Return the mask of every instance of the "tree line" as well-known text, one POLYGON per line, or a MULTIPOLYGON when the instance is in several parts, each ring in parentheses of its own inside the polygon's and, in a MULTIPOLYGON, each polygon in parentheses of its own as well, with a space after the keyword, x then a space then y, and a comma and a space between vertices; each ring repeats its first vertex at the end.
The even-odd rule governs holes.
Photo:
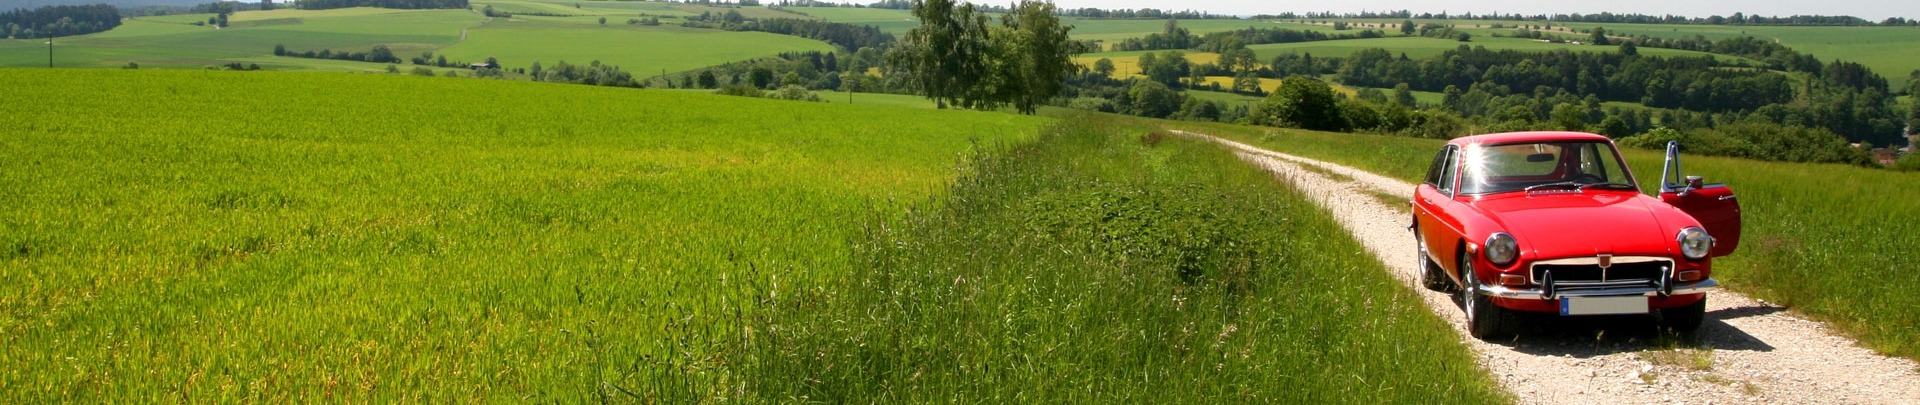
POLYGON ((33 9, 21 8, 0 13, 0 28, 4 29, 5 38, 16 39, 43 38, 53 36, 64 36, 79 35, 106 31, 121 25, 121 16, 116 7, 104 4, 72 6, 68 5, 44 6, 33 9))
POLYGON ((1907 26, 1920 25, 1920 21, 1899 17, 1891 17, 1878 23, 1854 16, 1794 15, 1786 17, 1766 16, 1736 12, 1729 16, 1712 15, 1707 17, 1689 17, 1676 15, 1620 14, 1605 12, 1590 14, 1573 13, 1524 15, 1517 13, 1505 14, 1495 13, 1475 14, 1470 12, 1457 14, 1445 12, 1434 13, 1428 12, 1415 14, 1407 10, 1348 13, 1323 12, 1264 14, 1250 17, 1257 20, 1262 19, 1407 19, 1521 21, 1648 24, 1737 25, 1844 26, 1882 25, 1893 26, 1907 26))

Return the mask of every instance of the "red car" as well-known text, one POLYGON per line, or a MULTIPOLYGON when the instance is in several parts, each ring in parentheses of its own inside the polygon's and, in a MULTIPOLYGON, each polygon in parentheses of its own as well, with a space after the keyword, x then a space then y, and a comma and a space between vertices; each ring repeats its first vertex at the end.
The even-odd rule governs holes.
POLYGON ((1712 258, 1730 253, 1737 247, 1741 228, 1739 207, 1732 190, 1722 185, 1704 185, 1699 177, 1681 175, 1676 143, 1668 145, 1666 166, 1658 198, 1644 195, 1610 139, 1594 134, 1563 132, 1522 132, 1472 136, 1453 140, 1435 155, 1424 183, 1418 186, 1412 201, 1413 227, 1426 288, 1456 291, 1467 316, 1471 335, 1486 340, 1512 334, 1517 318, 1513 312, 1556 313, 1562 316, 1637 314, 1656 315, 1663 327, 1686 334, 1698 329, 1704 315, 1706 290, 1718 286, 1711 273, 1712 258))

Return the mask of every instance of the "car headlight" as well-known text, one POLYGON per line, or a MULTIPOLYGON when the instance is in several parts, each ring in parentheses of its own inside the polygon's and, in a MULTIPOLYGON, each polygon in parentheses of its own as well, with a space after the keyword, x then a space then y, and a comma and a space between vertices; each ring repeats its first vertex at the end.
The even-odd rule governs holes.
POLYGON ((1695 260, 1705 258, 1709 253, 1714 243, 1713 238, 1708 235, 1706 231, 1698 227, 1688 227, 1681 230, 1677 236, 1677 240, 1680 246, 1681 251, 1686 258, 1695 260))
POLYGON ((1498 232, 1493 234, 1487 239, 1484 250, 1486 258, 1495 265, 1504 266, 1511 263, 1517 258, 1518 252, 1517 243, 1512 235, 1502 232, 1498 232))

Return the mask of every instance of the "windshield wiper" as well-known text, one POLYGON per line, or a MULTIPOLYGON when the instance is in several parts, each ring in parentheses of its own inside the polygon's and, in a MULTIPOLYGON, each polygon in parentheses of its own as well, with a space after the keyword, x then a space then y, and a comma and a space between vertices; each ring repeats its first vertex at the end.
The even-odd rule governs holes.
POLYGON ((1578 189, 1582 187, 1580 184, 1572 181, 1562 181, 1558 182, 1548 183, 1530 186, 1525 188, 1524 191, 1529 192, 1535 191, 1536 189, 1549 188, 1557 188, 1578 189))
POLYGON ((1630 184, 1615 182, 1604 182, 1602 183, 1592 183, 1581 186, 1582 189, 1591 188, 1599 188, 1623 190, 1637 190, 1637 187, 1630 184))

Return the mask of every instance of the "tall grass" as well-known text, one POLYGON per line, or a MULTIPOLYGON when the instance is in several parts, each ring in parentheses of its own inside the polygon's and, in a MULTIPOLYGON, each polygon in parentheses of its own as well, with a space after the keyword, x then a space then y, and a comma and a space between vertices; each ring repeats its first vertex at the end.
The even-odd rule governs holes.
MULTIPOLYGON (((1920 293, 1920 264, 1915 264, 1914 253, 1920 250, 1920 190, 1920 174, 1829 164, 1782 163, 1688 155, 1683 160, 1687 174, 1702 175, 1710 182, 1729 184, 1740 198, 1744 221, 1743 242, 1733 255, 1715 259, 1715 277, 1734 290, 1794 308, 1829 323, 1879 352, 1920 360, 1920 293)), ((1217 134, 1303 156, 1337 162, 1411 182, 1419 180, 1442 141, 1370 135, 1326 133, 1182 123, 1193 130, 1217 134)), ((1663 156, 1659 151, 1624 149, 1623 153, 1645 192, 1657 190, 1663 156)))
POLYGON ((686 334, 718 335, 715 318, 746 301, 747 283, 786 283, 846 272, 862 214, 927 198, 940 189, 972 146, 1031 138, 1044 119, 1000 114, 833 105, 585 86, 391 76, 245 72, 84 70, 0 70, 0 191, 0 340, 0 396, 11 402, 235 402, 244 401, 439 402, 468 401, 583 402, 622 391, 676 393, 654 374, 684 368, 703 381, 725 378, 704 360, 716 356, 686 334))
POLYGON ((1215 145, 1149 131, 1145 125, 1080 117, 1051 128, 1037 142, 977 156, 947 195, 897 220, 872 220, 857 243, 855 271, 815 286, 767 295, 765 315, 749 323, 740 375, 744 386, 776 401, 983 402, 1389 402, 1485 402, 1506 400, 1450 328, 1427 312, 1421 300, 1387 273, 1333 222, 1298 193, 1215 145))

